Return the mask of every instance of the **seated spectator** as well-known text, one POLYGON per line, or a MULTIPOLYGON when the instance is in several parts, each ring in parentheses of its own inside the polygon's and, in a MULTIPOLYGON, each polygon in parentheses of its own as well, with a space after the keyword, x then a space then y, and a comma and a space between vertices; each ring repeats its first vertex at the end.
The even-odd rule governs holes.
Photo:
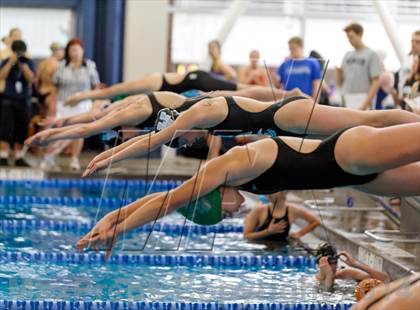
POLYGON ((309 96, 315 97, 320 84, 321 70, 318 61, 312 58, 305 58, 303 52, 303 40, 299 37, 293 37, 288 41, 290 53, 290 57, 284 62, 280 66, 278 70, 278 76, 282 87, 286 90, 290 90, 297 88, 304 93, 309 96))
POLYGON ((7 165, 11 147, 14 147, 15 166, 28 166, 23 157, 22 145, 27 136, 30 117, 30 108, 32 92, 32 84, 35 79, 35 66, 33 61, 25 56, 27 49, 26 45, 23 41, 17 40, 12 43, 12 48, 13 54, 8 58, 1 62, 0 67, 0 80, 5 79, 6 83, 2 101, 2 109, 0 127, 0 165, 7 165))
POLYGON ((334 285, 335 279, 350 279, 360 281, 371 278, 376 279, 382 282, 389 282, 389 277, 387 273, 376 270, 366 265, 355 259, 348 253, 344 251, 337 254, 335 247, 328 243, 324 243, 317 249, 317 258, 320 270, 316 277, 322 288, 328 291, 332 290, 334 285), (346 266, 342 266, 338 267, 339 259, 341 260, 341 258, 345 258, 344 262, 346 266))
POLYGON ((237 80, 237 74, 235 70, 229 65, 224 63, 221 57, 221 46, 220 41, 214 40, 209 42, 208 47, 208 52, 212 62, 210 73, 216 76, 218 76, 227 80, 237 80))
POLYGON ((286 196, 285 192, 279 192, 274 194, 268 195, 269 204, 260 206, 253 209, 246 217, 244 223, 244 237, 250 240, 256 240, 280 242, 285 242, 288 238, 299 239, 317 227, 320 222, 318 218, 310 212, 304 208, 286 203, 286 196), (308 225, 295 233, 289 233, 292 224, 298 219, 302 219, 309 223, 308 225))
POLYGON ((239 68, 239 82, 241 83, 253 85, 268 86, 269 82, 268 76, 265 68, 259 66, 259 62, 260 56, 259 52, 256 50, 251 51, 249 56, 250 60, 250 65, 239 68))

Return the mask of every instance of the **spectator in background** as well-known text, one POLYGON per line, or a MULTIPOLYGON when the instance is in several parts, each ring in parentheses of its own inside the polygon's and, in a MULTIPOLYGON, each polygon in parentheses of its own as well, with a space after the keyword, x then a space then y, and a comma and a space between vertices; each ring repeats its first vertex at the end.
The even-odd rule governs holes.
POLYGON ((237 78, 237 74, 235 70, 230 66, 229 65, 224 63, 221 58, 221 46, 220 42, 216 40, 213 40, 208 43, 208 52, 212 62, 210 73, 216 76, 219 76, 226 79, 227 80, 236 80, 237 78))
POLYGON ((13 42, 18 40, 22 40, 22 33, 20 29, 18 28, 13 28, 9 31, 9 35, 3 38, 2 37, 2 41, 5 45, 5 48, 2 50, 0 50, 0 60, 3 60, 10 57, 13 53, 11 46, 13 42))
POLYGON ((64 48, 54 41, 50 46, 51 53, 52 53, 50 57, 40 62, 37 69, 37 84, 38 100, 41 105, 45 110, 45 116, 50 117, 54 117, 56 113, 56 109, 55 106, 56 102, 57 88, 53 82, 53 77, 59 66, 60 61, 64 59, 64 48))
POLYGON ((343 59, 341 68, 338 69, 338 84, 342 85, 345 107, 364 110, 369 109, 372 105, 373 99, 379 88, 379 77, 381 73, 381 67, 378 55, 371 49, 366 46, 362 40, 364 28, 359 24, 353 23, 344 28, 350 43, 355 49, 346 53, 343 59))
POLYGON ((292 37, 288 42, 290 53, 290 57, 284 62, 280 66, 278 70, 278 74, 280 82, 285 90, 290 90, 297 88, 304 93, 309 96, 315 97, 320 84, 320 67, 318 61, 312 58, 305 58, 303 52, 303 40, 299 37, 292 37))
POLYGON ((239 68, 239 82, 241 83, 253 85, 268 86, 269 82, 268 76, 265 68, 259 66, 259 62, 260 56, 259 52, 256 50, 251 51, 249 56, 250 60, 250 65, 239 68))
MULTIPOLYGON (((96 68, 96 64, 91 60, 84 58, 84 46, 80 39, 74 38, 68 42, 65 48, 65 56, 63 61, 59 64, 58 68, 53 77, 53 81, 56 86, 58 91, 56 113, 57 118, 73 115, 89 111, 92 105, 91 100, 85 100, 80 102, 74 106, 65 106, 64 102, 66 98, 78 92, 89 90, 100 84, 99 75, 96 68)), ((83 139, 79 139, 71 142, 71 155, 70 168, 73 170, 80 170, 79 158, 83 145, 83 139)), ((52 168, 56 166, 54 157, 51 153, 47 153, 44 158, 40 168, 47 169, 52 168)))
POLYGON ((406 56, 404 60, 401 68, 398 74, 398 94, 399 100, 406 96, 410 93, 410 87, 404 89, 405 84, 412 74, 413 63, 414 63, 420 54, 420 30, 416 30, 412 35, 411 44, 411 49, 409 55, 406 56))
POLYGON ((20 40, 14 40, 11 47, 13 52, 11 56, 1 62, 0 69, 0 80, 6 79, 5 88, 2 101, 2 109, 0 127, 0 143, 1 147, 0 156, 0 165, 7 165, 11 147, 13 146, 14 150, 15 166, 28 166, 23 157, 22 145, 27 136, 29 120, 30 120, 30 108, 32 93, 32 84, 35 79, 35 66, 33 61, 25 56, 27 51, 26 44, 20 40))
MULTIPOLYGON (((326 105, 330 105, 328 89, 328 84, 324 81, 323 80, 321 87, 321 91, 319 95, 318 103, 321 104, 326 105)), ((309 57, 317 60, 319 64, 320 68, 320 72, 323 72, 324 70, 325 63, 325 59, 321 56, 321 54, 314 50, 312 50, 309 55, 309 57)), ((326 71, 328 69, 326 68, 325 68, 326 71)))
POLYGON ((375 100, 375 104, 374 109, 378 110, 386 108, 393 107, 392 96, 389 95, 395 95, 394 84, 394 74, 386 69, 385 66, 384 61, 386 57, 386 52, 382 50, 377 50, 377 54, 380 60, 381 70, 381 74, 379 78, 379 88, 375 100))
POLYGON ((404 85, 405 92, 404 90, 405 95, 402 100, 401 105, 402 108, 416 113, 420 113, 420 55, 417 55, 416 59, 413 61, 411 73, 404 85))

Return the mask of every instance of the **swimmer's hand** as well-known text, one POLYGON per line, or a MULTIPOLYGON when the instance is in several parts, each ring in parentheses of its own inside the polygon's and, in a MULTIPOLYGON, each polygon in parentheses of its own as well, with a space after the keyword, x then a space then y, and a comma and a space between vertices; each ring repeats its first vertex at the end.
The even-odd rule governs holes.
POLYGON ((53 117, 47 117, 42 119, 37 123, 37 124, 42 127, 52 127, 53 125, 56 121, 57 120, 53 117))
POLYGON ((271 234, 276 234, 284 232, 287 226, 287 224, 285 220, 282 220, 277 223, 275 223, 275 219, 273 219, 270 224, 268 228, 268 232, 271 236, 271 234))
POLYGON ((108 159, 100 160, 95 160, 95 157, 88 165, 83 174, 82 173, 82 177, 86 177, 91 175, 97 171, 101 170, 108 166, 110 161, 108 159))
POLYGON ((90 248, 95 251, 99 251, 100 246, 104 246, 106 250, 106 260, 111 256, 112 248, 115 243, 117 239, 118 232, 115 224, 117 219, 115 212, 111 212, 96 224, 94 228, 76 243, 76 247, 79 252, 83 251, 85 249, 90 248))
POLYGON ((82 92, 78 92, 66 98, 64 102, 64 106, 69 106, 71 107, 76 105, 81 101, 83 100, 82 96, 82 92))
POLYGON ((357 265, 357 261, 347 252, 345 251, 341 251, 343 252, 337 253, 341 256, 344 256, 346 259, 345 258, 344 262, 351 267, 357 265))
POLYGON ((44 130, 26 139, 24 143, 26 145, 33 145, 44 146, 48 144, 49 143, 48 139, 52 133, 52 131, 48 129, 46 130, 44 130))
POLYGON ((289 238, 295 240, 299 240, 301 237, 301 235, 297 232, 295 233, 291 233, 289 234, 289 238))

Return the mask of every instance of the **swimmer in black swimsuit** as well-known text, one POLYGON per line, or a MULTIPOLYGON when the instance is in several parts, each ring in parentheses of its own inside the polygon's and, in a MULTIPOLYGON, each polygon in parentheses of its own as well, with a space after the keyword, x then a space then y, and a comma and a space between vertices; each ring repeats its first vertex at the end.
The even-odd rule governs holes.
MULTIPOLYGON (((268 103, 240 97, 217 97, 203 100, 179 115, 173 123, 167 125, 157 133, 136 138, 136 143, 128 141, 127 145, 123 144, 114 149, 101 153, 92 160, 89 166, 95 166, 94 170, 106 168, 110 162, 114 163, 136 155, 144 155, 164 144, 168 143, 175 147, 180 145, 178 137, 185 142, 180 144, 192 145, 199 138, 206 137, 208 132, 217 136, 234 136, 248 134, 257 134, 275 136, 283 135, 288 136, 300 136, 304 133, 313 105, 313 100, 298 96, 289 98, 275 103, 268 103)), ((360 125, 378 126, 379 127, 420 121, 420 116, 410 112, 398 110, 364 111, 316 105, 306 132, 310 135, 316 135, 327 136, 343 128, 360 125)))
POLYGON ((268 197, 270 204, 257 207, 252 209, 250 213, 246 217, 244 223, 244 237, 250 240, 257 240, 281 243, 287 241, 288 238, 296 239, 300 238, 314 229, 319 225, 320 221, 316 216, 304 208, 294 205, 286 204, 286 196, 285 192, 280 192, 268 195, 268 197), (308 225, 302 229, 294 233, 289 233, 291 225, 300 218, 308 222, 308 225))
POLYGON ((117 225, 117 217, 120 213, 115 211, 107 216, 107 221, 102 221, 77 244, 80 250, 91 244, 97 244, 103 241, 106 245, 118 235, 155 220, 200 197, 220 187, 236 187, 249 192, 267 194, 290 189, 325 189, 346 186, 377 195, 406 196, 420 195, 420 145, 420 122, 377 129, 365 125, 342 130, 322 141, 305 139, 302 144, 302 139, 293 137, 265 138, 240 147, 235 147, 223 155, 206 162, 195 175, 177 187, 167 192, 144 197, 121 209, 121 216, 117 225))
MULTIPOLYGON (((45 130, 27 139, 26 144, 35 144, 44 145, 53 142, 57 140, 85 138, 108 130, 117 128, 121 126, 133 126, 140 130, 148 130, 153 129, 157 113, 162 109, 170 107, 177 111, 182 112, 188 109, 196 103, 208 96, 205 95, 194 98, 189 98, 170 92, 158 92, 143 96, 136 96, 135 98, 125 99, 125 105, 117 104, 112 104, 107 112, 103 113, 101 118, 93 122, 88 123, 76 124, 59 128, 53 128, 45 130)), ((84 113, 78 117, 78 121, 84 118, 86 114, 84 113)), ((67 119, 66 124, 72 121, 74 122, 77 118, 67 119)))
POLYGON ((198 70, 183 74, 172 73, 158 74, 153 74, 137 80, 116 84, 107 88, 80 92, 68 97, 64 105, 72 106, 83 100, 90 99, 99 99, 110 98, 114 96, 147 93, 159 91, 169 91, 177 93, 182 93, 194 89, 206 92, 211 91, 223 91, 217 96, 243 96, 264 101, 269 101, 273 100, 273 96, 276 98, 285 98, 292 95, 302 94, 299 90, 285 91, 268 87, 249 85, 215 78, 205 71, 198 70))

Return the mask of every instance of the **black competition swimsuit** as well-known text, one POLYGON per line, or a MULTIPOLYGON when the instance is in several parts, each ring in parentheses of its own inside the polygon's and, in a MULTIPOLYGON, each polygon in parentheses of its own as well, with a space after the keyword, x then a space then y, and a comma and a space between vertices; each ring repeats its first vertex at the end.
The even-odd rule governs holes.
POLYGON ((211 91, 220 90, 230 90, 232 91, 237 90, 237 84, 233 82, 221 79, 216 78, 212 76, 207 72, 201 70, 197 70, 188 73, 180 83, 176 84, 171 84, 167 82, 164 76, 163 77, 162 83, 161 87, 159 91, 169 91, 174 92, 179 94, 190 90, 195 89, 207 92, 211 91))
MULTIPOLYGON (((148 95, 148 100, 149 98, 152 108, 152 112, 150 116, 143 122, 140 124, 136 125, 137 128, 149 128, 154 127, 155 122, 158 112, 162 109, 166 108, 166 107, 160 104, 156 97, 153 93, 152 93, 148 95)), ((176 109, 178 112, 182 112, 188 109, 196 103, 204 99, 208 98, 207 94, 200 96, 191 98, 187 98, 181 106, 176 109)))
POLYGON ((290 228, 290 224, 288 216, 288 209, 286 206, 286 212, 284 216, 280 218, 275 218, 273 215, 270 207, 268 207, 268 211, 267 217, 265 221, 261 226, 257 228, 257 231, 263 231, 267 229, 270 225, 271 222, 274 218, 274 222, 277 223, 283 220, 286 222, 286 227, 284 231, 280 233, 274 234, 263 238, 264 240, 271 241, 286 241, 289 233, 290 228))
POLYGON ((272 166, 258 177, 251 181, 239 187, 243 190, 259 194, 268 194, 286 190, 325 189, 336 187, 365 184, 375 179, 378 174, 360 175, 351 174, 343 170, 337 163, 334 155, 334 151, 337 140, 343 132, 350 128, 346 128, 337 132, 321 142, 317 149, 307 154, 301 153, 293 149, 280 139, 276 137, 272 138, 277 144, 278 148, 277 157, 272 166))
POLYGON ((291 136, 304 136, 285 131, 277 127, 274 120, 274 114, 284 106, 293 101, 301 99, 307 99, 306 97, 300 96, 293 96, 273 104, 261 112, 252 112, 242 109, 235 101, 232 97, 224 97, 227 102, 228 108, 228 114, 222 122, 215 126, 207 129, 217 135, 226 136, 230 136, 242 134, 267 134, 273 136, 278 136, 282 135, 291 136))

